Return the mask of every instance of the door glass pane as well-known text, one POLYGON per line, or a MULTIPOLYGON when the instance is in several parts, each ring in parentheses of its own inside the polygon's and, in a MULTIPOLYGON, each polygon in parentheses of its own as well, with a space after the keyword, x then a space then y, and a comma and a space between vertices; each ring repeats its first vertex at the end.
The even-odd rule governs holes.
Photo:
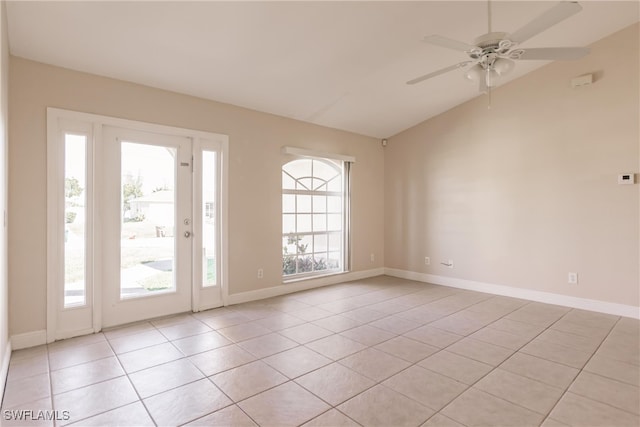
POLYGON ((65 188, 64 192, 65 198, 64 223, 64 307, 81 306, 86 304, 85 259, 85 249, 86 185, 86 151, 87 139, 85 135, 79 135, 65 134, 65 188))
POLYGON ((150 295, 159 292, 175 291, 175 236, 175 200, 176 164, 177 150, 173 148, 127 142, 122 142, 121 147, 121 284, 120 294, 122 298, 150 295))
POLYGON ((217 285, 216 262, 216 224, 217 220, 216 215, 217 210, 216 205, 216 188, 217 184, 216 179, 216 152, 208 151, 202 151, 202 181, 203 220, 202 241, 203 273, 202 283, 204 287, 217 285))

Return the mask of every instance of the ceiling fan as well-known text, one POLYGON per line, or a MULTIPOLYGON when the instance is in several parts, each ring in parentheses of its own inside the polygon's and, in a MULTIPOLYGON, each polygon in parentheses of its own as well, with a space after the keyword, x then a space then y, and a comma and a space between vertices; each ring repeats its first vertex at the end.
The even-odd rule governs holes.
POLYGON ((589 53, 589 48, 581 47, 518 48, 520 44, 566 19, 582 10, 581 6, 575 1, 562 1, 546 11, 516 31, 510 34, 502 32, 492 32, 491 25, 491 4, 490 0, 487 3, 488 14, 488 32, 476 38, 473 45, 462 42, 438 35, 425 36, 424 41, 439 46, 464 52, 469 56, 469 60, 455 64, 410 80, 407 84, 412 85, 456 69, 466 68, 465 77, 473 81, 478 81, 480 92, 484 93, 494 86, 498 78, 510 72, 514 68, 516 60, 575 60, 581 58, 589 53))

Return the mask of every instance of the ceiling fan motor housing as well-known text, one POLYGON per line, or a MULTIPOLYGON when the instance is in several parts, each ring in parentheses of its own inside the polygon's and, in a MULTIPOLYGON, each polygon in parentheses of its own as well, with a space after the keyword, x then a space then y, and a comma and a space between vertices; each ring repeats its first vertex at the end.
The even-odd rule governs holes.
POLYGON ((501 41, 507 38, 508 34, 503 32, 492 32, 480 36, 476 38, 474 42, 476 46, 477 46, 483 49, 490 48, 498 48, 501 41))
POLYGON ((500 57, 505 58, 518 59, 521 54, 520 51, 513 58, 509 53, 510 48, 514 46, 514 43, 507 39, 508 34, 503 32, 490 32, 475 39, 476 47, 467 52, 471 59, 480 61, 480 65, 484 68, 491 68, 495 60, 500 57))

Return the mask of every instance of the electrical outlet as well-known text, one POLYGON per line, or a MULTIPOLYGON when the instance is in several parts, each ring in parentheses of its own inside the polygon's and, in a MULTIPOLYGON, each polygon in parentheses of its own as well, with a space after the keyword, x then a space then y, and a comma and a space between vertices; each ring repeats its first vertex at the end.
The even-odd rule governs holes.
POLYGON ((373 253, 370 254, 370 259, 372 263, 375 262, 375 254, 373 253))
POLYGON ((568 275, 568 283, 571 284, 578 284, 578 273, 576 272, 569 272, 568 275))
POLYGON ((430 257, 425 257, 424 260, 424 264, 426 265, 430 265, 430 257))
POLYGON ((262 268, 259 268, 257 271, 257 277, 258 279, 262 279, 264 276, 264 272, 262 268))

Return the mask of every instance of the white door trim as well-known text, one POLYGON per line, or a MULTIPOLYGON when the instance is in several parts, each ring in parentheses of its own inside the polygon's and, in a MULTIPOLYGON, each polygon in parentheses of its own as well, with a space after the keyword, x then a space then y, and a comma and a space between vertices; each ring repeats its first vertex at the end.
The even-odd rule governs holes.
MULTIPOLYGON (((47 191, 48 197, 47 208, 47 342, 69 337, 98 331, 102 329, 102 316, 103 292, 101 263, 94 263, 93 280, 92 286, 93 294, 90 302, 93 306, 92 320, 93 324, 88 327, 81 327, 76 331, 66 331, 64 336, 55 334, 59 327, 57 297, 59 290, 60 265, 56 249, 60 244, 60 239, 64 238, 59 229, 59 219, 56 214, 59 210, 59 198, 55 201, 55 196, 60 190, 57 183, 64 168, 60 168, 60 158, 54 155, 53 144, 60 143, 60 120, 68 120, 88 123, 92 128, 91 142, 94 148, 94 158, 100 160, 101 152, 103 126, 121 127, 142 131, 190 138, 194 141, 201 139, 218 143, 220 147, 220 226, 221 231, 220 266, 220 282, 223 305, 228 303, 228 213, 227 209, 228 197, 228 165, 229 139, 227 135, 209 132, 143 122, 49 107, 47 111, 47 143, 48 149, 47 166, 50 173, 58 176, 54 179, 48 174, 47 191)), ((103 241, 99 225, 93 238, 96 251, 90 255, 95 259, 102 259, 103 255, 100 251, 103 241)), ((99 203, 95 210, 95 219, 97 223, 101 222, 99 203)), ((95 182, 96 188, 101 188, 102 182, 95 182)), ((195 304, 192 309, 198 309, 195 304)))

